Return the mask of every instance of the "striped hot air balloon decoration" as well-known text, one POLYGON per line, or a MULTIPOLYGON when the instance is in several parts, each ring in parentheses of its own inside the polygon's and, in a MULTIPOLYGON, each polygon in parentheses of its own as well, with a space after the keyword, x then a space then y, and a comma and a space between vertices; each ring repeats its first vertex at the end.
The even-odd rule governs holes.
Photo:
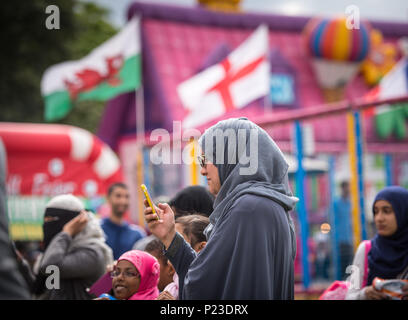
POLYGON ((304 32, 304 36, 306 49, 312 60, 313 65, 319 85, 324 89, 343 89, 346 84, 354 77, 358 70, 360 64, 368 55, 370 48, 370 34, 371 26, 366 22, 360 23, 359 29, 352 29, 347 27, 347 21, 345 17, 339 17, 335 18, 312 18, 305 27, 304 32))

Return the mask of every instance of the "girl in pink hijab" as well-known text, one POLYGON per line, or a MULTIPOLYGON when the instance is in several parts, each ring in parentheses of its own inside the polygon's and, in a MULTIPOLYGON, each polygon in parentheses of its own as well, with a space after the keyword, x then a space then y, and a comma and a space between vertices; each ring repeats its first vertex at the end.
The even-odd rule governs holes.
POLYGON ((153 256, 146 252, 138 250, 132 250, 123 254, 118 260, 114 270, 111 274, 112 278, 112 292, 115 298, 119 300, 155 300, 159 294, 159 291, 157 287, 159 280, 160 265, 157 260, 153 256))

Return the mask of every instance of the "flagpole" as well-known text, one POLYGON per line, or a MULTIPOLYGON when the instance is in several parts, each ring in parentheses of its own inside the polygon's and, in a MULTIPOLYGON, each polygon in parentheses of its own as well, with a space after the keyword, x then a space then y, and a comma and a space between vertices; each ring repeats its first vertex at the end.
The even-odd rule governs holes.
POLYGON ((144 117, 145 117, 144 112, 144 87, 142 82, 141 81, 141 86, 135 91, 136 99, 136 130, 137 141, 144 145, 145 120, 144 117))
POLYGON ((264 99, 264 111, 265 113, 270 112, 271 112, 273 107, 272 106, 271 96, 268 94, 264 97, 263 101, 264 99))
MULTIPOLYGON (((145 125, 144 102, 144 90, 143 79, 142 56, 142 49, 140 52, 141 63, 140 61, 140 84, 139 88, 135 90, 135 100, 136 132, 136 177, 137 185, 136 183, 137 197, 137 204, 136 208, 138 209, 138 222, 139 226, 144 227, 144 201, 142 192, 139 186, 144 183, 144 156, 143 152, 145 141, 145 125)), ((140 45, 142 41, 141 22, 141 17, 139 23, 139 28, 138 28, 140 43, 140 45)))
POLYGON ((139 89, 135 93, 136 97, 135 101, 136 115, 136 175, 137 202, 138 218, 138 224, 142 227, 144 227, 144 217, 143 213, 144 209, 143 198, 142 192, 139 186, 144 183, 144 157, 143 153, 144 141, 144 108, 143 85, 141 85, 139 89))
MULTIPOLYGON (((144 90, 143 79, 142 54, 142 50, 140 50, 140 84, 139 88, 135 90, 136 116, 136 129, 137 141, 143 141, 144 145, 144 138, 142 139, 140 138, 144 137, 145 128, 144 103, 144 90)), ((139 33, 140 45, 142 41, 141 22, 141 17, 140 17, 138 31, 139 33)))
POLYGON ((270 63, 270 57, 269 50, 266 55, 266 60, 267 58, 269 68, 268 77, 268 87, 269 89, 267 93, 264 98, 264 112, 271 112, 273 107, 272 106, 272 100, 271 85, 272 67, 270 63))

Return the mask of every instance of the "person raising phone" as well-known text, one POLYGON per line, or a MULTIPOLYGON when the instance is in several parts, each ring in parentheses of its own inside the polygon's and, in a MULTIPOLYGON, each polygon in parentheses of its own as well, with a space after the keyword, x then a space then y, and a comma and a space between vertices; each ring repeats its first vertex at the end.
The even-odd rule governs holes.
POLYGON ((180 278, 180 299, 294 299, 294 260, 296 252, 296 242, 293 224, 288 212, 293 209, 298 199, 292 196, 288 182, 288 166, 281 151, 266 132, 246 118, 223 120, 205 131, 199 142, 202 152, 200 157, 201 173, 207 178, 209 190, 215 197, 214 210, 210 217, 210 223, 205 230, 207 245, 197 254, 175 229, 174 213, 168 204, 158 204, 157 209, 161 220, 156 219, 149 206, 144 212, 149 229, 161 240, 165 247, 165 253, 175 268, 180 278))

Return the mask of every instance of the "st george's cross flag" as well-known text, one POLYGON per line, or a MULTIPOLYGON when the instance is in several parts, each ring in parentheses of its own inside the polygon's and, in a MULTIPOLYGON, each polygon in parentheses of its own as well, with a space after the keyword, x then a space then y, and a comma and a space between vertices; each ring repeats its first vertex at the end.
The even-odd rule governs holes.
POLYGON ((94 100, 105 101, 125 92, 136 90, 141 84, 141 60, 140 29, 140 18, 134 16, 121 31, 98 47, 93 50, 85 57, 79 60, 65 62, 52 66, 45 71, 41 83, 41 92, 45 102, 45 121, 52 121, 60 119, 66 116, 72 108, 73 101, 90 100, 94 100))
POLYGON ((178 87, 178 93, 184 107, 188 110, 188 114, 183 120, 183 128, 192 128, 197 127, 226 113, 232 110, 243 108, 251 102, 269 94, 270 65, 267 58, 268 48, 268 29, 266 25, 261 25, 237 48, 232 52, 222 62, 208 68, 189 79, 181 83, 178 87))

